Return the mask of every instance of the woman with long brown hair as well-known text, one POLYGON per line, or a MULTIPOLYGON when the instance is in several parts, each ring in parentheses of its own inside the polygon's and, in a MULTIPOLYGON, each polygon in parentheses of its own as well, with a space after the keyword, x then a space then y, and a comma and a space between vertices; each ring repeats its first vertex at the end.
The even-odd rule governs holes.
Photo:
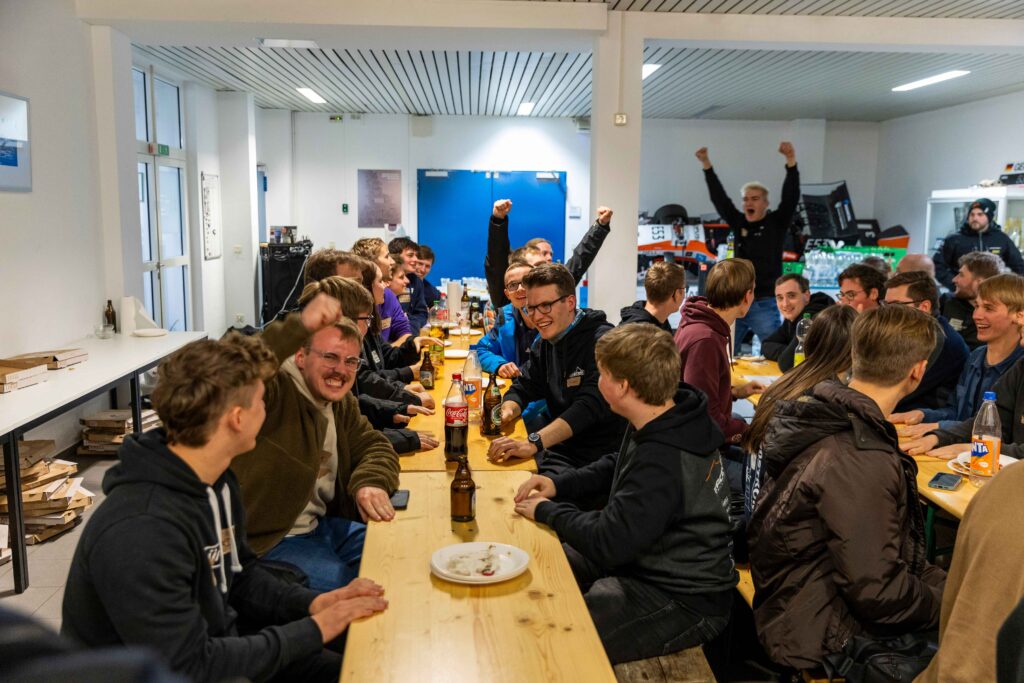
POLYGON ((805 340, 805 361, 786 373, 766 390, 760 400, 750 427, 745 434, 742 445, 748 456, 745 487, 745 512, 748 519, 756 506, 761 480, 761 452, 767 433, 768 425, 774 414, 778 401, 795 400, 817 384, 827 379, 844 379, 852 364, 852 348, 851 329, 857 314, 853 307, 833 305, 816 315, 805 340))

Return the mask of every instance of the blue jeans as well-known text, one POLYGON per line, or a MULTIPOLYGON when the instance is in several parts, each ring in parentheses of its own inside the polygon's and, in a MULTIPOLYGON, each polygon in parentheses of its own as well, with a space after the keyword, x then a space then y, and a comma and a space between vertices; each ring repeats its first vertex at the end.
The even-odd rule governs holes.
POLYGON ((309 589, 318 592, 327 592, 346 585, 358 576, 366 529, 364 524, 346 519, 335 517, 321 517, 317 526, 313 531, 306 534, 286 537, 264 555, 266 559, 290 563, 301 569, 309 577, 309 589))
POLYGON ((748 330, 752 329, 762 342, 781 326, 781 318, 774 297, 764 297, 755 299, 746 316, 736 320, 735 327, 734 348, 736 352, 740 352, 740 346, 748 330))

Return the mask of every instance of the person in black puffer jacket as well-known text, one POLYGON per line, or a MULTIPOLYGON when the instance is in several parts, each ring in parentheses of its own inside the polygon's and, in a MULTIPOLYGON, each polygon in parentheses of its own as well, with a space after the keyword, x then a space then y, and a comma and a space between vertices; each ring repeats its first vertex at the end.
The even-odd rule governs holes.
POLYGON ((1011 271, 1024 275, 1024 261, 1018 248, 995 221, 996 204, 989 199, 981 198, 971 204, 968 215, 958 231, 947 236, 941 247, 933 256, 936 279, 950 290, 954 289, 953 278, 957 273, 960 266, 959 261, 961 256, 975 251, 992 253, 1000 257, 1011 271))

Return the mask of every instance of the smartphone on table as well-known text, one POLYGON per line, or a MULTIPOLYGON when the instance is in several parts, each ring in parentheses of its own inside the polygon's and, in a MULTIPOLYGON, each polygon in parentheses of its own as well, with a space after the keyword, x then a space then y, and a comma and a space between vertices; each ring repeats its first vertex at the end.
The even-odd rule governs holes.
POLYGON ((407 509, 410 494, 409 490, 398 489, 391 497, 391 503, 396 510, 403 510, 407 509))
POLYGON ((949 491, 956 491, 962 483, 963 479, 962 475, 953 473, 942 473, 938 473, 929 481, 928 486, 935 489, 949 491))

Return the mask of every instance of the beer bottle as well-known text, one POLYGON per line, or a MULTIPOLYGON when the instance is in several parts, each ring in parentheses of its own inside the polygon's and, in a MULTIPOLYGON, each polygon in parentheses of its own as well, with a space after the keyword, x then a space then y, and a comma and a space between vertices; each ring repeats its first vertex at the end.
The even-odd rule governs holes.
POLYGON ((116 314, 112 304, 112 300, 108 300, 104 312, 104 320, 105 324, 109 325, 116 329, 116 314))
POLYGON ((420 368, 420 382, 425 389, 430 390, 434 389, 435 385, 435 374, 434 367, 431 361, 429 349, 423 351, 422 362, 420 368))
POLYGON ((443 404, 445 432, 445 455, 446 461, 454 461, 460 456, 468 456, 468 435, 469 407, 463 392, 460 373, 453 373, 451 386, 443 404))
POLYGON ((495 436, 500 434, 501 428, 501 410, 502 396, 496 373, 492 372, 490 376, 489 384, 483 400, 483 407, 481 411, 481 425, 480 430, 482 436, 495 436))
POLYGON ((456 522, 472 522, 475 518, 475 483, 472 478, 466 454, 458 457, 458 466, 453 480, 451 484, 451 519, 456 522))

